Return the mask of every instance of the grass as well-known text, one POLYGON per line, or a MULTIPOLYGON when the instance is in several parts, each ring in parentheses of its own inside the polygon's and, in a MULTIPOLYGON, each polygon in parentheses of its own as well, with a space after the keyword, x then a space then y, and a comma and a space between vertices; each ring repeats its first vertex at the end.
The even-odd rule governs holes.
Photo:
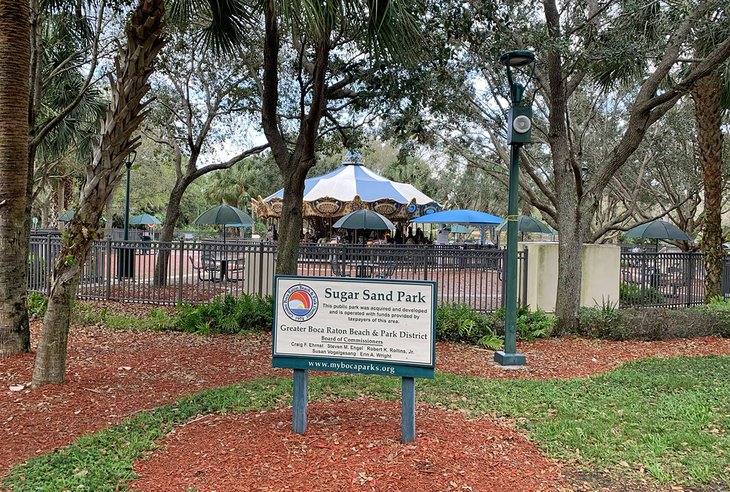
MULTIPOLYGON (((468 411, 472 416, 506 416, 514 419, 549 456, 568 460, 585 469, 608 469, 615 473, 637 473, 642 469, 659 482, 692 485, 730 483, 730 357, 647 359, 627 364, 609 373, 590 378, 558 381, 495 381, 440 373, 435 380, 418 380, 417 397, 420 401, 468 411)), ((206 413, 242 412, 280 407, 290 403, 291 380, 271 379, 201 392, 150 412, 141 413, 120 424, 82 438, 56 452, 35 458, 14 468, 4 485, 18 491, 43 490, 119 490, 133 477, 132 463, 146 452, 174 426, 206 413)), ((347 375, 310 378, 310 399, 353 399, 364 395, 380 399, 397 399, 400 395, 400 381, 396 378, 347 375)))

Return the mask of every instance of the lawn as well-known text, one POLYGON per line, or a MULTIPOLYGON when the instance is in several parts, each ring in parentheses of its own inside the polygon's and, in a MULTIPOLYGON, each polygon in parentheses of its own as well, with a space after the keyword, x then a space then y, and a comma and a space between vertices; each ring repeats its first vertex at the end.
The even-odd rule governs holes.
MULTIPOLYGON (((585 470, 610 470, 611 474, 647 474, 658 482, 697 486, 730 483, 730 357, 710 356, 692 358, 646 359, 628 363, 611 372, 589 378, 550 381, 494 380, 441 374, 434 380, 419 380, 417 387, 419 401, 465 411, 474 416, 486 415, 512 418, 546 454, 585 470)), ((132 463, 143 454, 154 449, 156 444, 171 428, 208 413, 232 413, 275 408, 290 404, 291 381, 287 379, 267 379, 201 392, 155 410, 137 414, 123 423, 82 438, 56 452, 41 456, 14 468, 4 485, 15 490, 117 490, 133 478, 132 463)), ((355 376, 328 376, 310 378, 310 400, 362 398, 399 399, 400 382, 397 378, 355 376)))

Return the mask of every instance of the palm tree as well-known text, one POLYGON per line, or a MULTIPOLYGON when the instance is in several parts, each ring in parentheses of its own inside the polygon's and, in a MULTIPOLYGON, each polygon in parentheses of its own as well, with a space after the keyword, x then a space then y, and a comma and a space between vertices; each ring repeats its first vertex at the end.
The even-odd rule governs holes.
POLYGON ((29 86, 28 69, 30 62, 30 38, 29 5, 26 1, 0 0, 0 32, 4 33, 0 41, 0 141, 0 356, 29 350, 30 342, 25 304, 26 294, 26 262, 28 243, 23 234, 27 205, 28 161, 28 131, 29 86))
POLYGON ((144 116, 145 103, 143 99, 149 89, 148 81, 153 69, 153 62, 164 44, 162 35, 164 26, 164 2, 160 0, 139 0, 126 27, 126 47, 116 56, 116 77, 111 86, 111 100, 101 127, 99 140, 94 144, 92 161, 86 170, 87 178, 81 194, 79 206, 63 237, 60 252, 54 263, 49 291, 47 312, 44 318, 33 373, 33 386, 63 382, 65 377, 65 366, 72 300, 75 296, 82 269, 93 241, 97 236, 101 214, 108 197, 120 180, 122 168, 129 153, 137 147, 139 138, 133 136, 144 116))
POLYGON ((724 184, 722 169, 722 122, 723 108, 721 97, 723 91, 728 92, 727 82, 723 80, 717 71, 695 83, 691 93, 695 106, 695 119, 697 127, 698 156, 703 172, 704 194, 704 215, 702 241, 702 251, 705 264, 705 301, 721 295, 721 284, 724 262, 723 240, 721 222, 721 207, 724 184))
MULTIPOLYGON (((133 136, 145 115, 148 102, 143 100, 149 90, 149 79, 156 59, 165 42, 163 35, 165 20, 165 0, 139 0, 125 26, 126 46, 120 50, 115 61, 115 72, 110 89, 110 101, 101 125, 100 134, 93 146, 92 158, 86 169, 86 178, 76 212, 62 240, 61 249, 53 267, 46 314, 44 318, 34 366, 32 382, 33 386, 64 382, 67 346, 72 300, 75 296, 82 269, 93 241, 97 237, 101 214, 107 200, 122 176, 121 170, 129 153, 139 145, 139 137, 133 136)), ((204 9, 206 1, 179 2, 192 9, 201 8, 215 20, 214 26, 221 31, 218 37, 208 36, 219 49, 232 43, 230 24, 231 18, 218 10, 234 7, 235 0, 210 0, 208 8, 204 9)))
MULTIPOLYGON (((691 95, 695 105, 695 121, 697 129, 698 156, 703 172, 704 196, 704 215, 702 241, 702 250, 705 266, 705 302, 721 294, 721 285, 725 254, 722 248, 723 240, 721 222, 722 195, 724 184, 722 169, 722 154, 723 146, 722 119, 724 110, 730 107, 730 63, 726 62, 692 86, 691 95)), ((711 27, 698 37, 697 48, 698 53, 705 54, 721 39, 725 37, 730 30, 730 19, 724 16, 720 19, 716 18, 708 19, 707 25, 711 27)))

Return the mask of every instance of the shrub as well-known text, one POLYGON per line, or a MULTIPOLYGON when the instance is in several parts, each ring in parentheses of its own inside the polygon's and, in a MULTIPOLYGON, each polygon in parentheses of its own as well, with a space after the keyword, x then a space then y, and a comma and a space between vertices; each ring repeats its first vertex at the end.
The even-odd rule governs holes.
POLYGON ((494 315, 477 312, 467 304, 443 304, 438 306, 436 315, 437 331, 437 340, 442 341, 478 344, 492 348, 501 348, 501 340, 496 336, 495 327, 498 322, 494 315))
POLYGON ((47 296, 35 292, 31 292, 27 297, 27 304, 28 312, 29 316, 34 317, 40 318, 44 316, 47 308, 48 301, 47 296))
POLYGON ((549 315, 539 308, 533 312, 530 311, 529 306, 525 306, 518 309, 517 328, 518 338, 524 341, 529 341, 550 336, 553 332, 557 320, 555 316, 549 315))
MULTIPOLYGON (((443 304, 437 308, 437 340, 444 341, 475 344, 496 350, 502 347, 504 328, 504 308, 500 309, 493 313, 481 313, 464 304, 443 304)), ((527 341, 549 336, 554 328, 556 322, 556 318, 539 309, 533 312, 527 307, 521 307, 517 314, 517 335, 520 340, 527 341)))
POLYGON ((649 341, 676 338, 687 338, 716 335, 726 337, 730 336, 730 303, 722 300, 705 305, 679 309, 669 309, 660 307, 644 308, 607 309, 599 306, 592 308, 580 308, 580 329, 575 333, 569 334, 614 340, 640 340, 649 341))
POLYGON ((253 296, 246 294, 239 298, 230 296, 216 297, 211 303, 196 305, 186 304, 180 305, 171 325, 172 329, 188 332, 194 332, 204 334, 223 333, 227 334, 269 330, 273 322, 273 298, 253 296))
POLYGON ((621 283, 619 287, 619 297, 622 305, 647 304, 660 304, 664 302, 664 296, 659 290, 653 287, 634 284, 621 283))

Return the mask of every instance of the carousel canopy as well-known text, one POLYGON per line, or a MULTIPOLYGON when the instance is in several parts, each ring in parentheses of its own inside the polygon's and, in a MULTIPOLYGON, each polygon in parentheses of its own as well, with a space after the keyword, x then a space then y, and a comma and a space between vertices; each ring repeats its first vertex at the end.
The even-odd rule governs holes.
MULTIPOLYGON (((410 184, 392 181, 378 174, 365 166, 362 158, 358 152, 348 152, 342 165, 338 168, 326 174, 306 180, 304 194, 305 216, 336 217, 364 207, 372 209, 390 218, 409 218, 441 210, 439 204, 410 184)), ((284 189, 277 192, 263 199, 257 207, 264 216, 278 215, 276 206, 270 211, 261 209, 261 205, 275 205, 283 199, 284 189)))
MULTIPOLYGON (((384 199, 389 199, 399 203, 408 204, 413 198, 418 205, 434 204, 435 201, 409 184, 396 182, 384 178, 365 166, 359 165, 346 164, 327 174, 305 180, 304 201, 312 201, 327 197, 345 202, 353 200, 357 194, 364 202, 372 202, 384 199)), ((283 199, 283 189, 264 199, 268 202, 276 198, 283 199)))

